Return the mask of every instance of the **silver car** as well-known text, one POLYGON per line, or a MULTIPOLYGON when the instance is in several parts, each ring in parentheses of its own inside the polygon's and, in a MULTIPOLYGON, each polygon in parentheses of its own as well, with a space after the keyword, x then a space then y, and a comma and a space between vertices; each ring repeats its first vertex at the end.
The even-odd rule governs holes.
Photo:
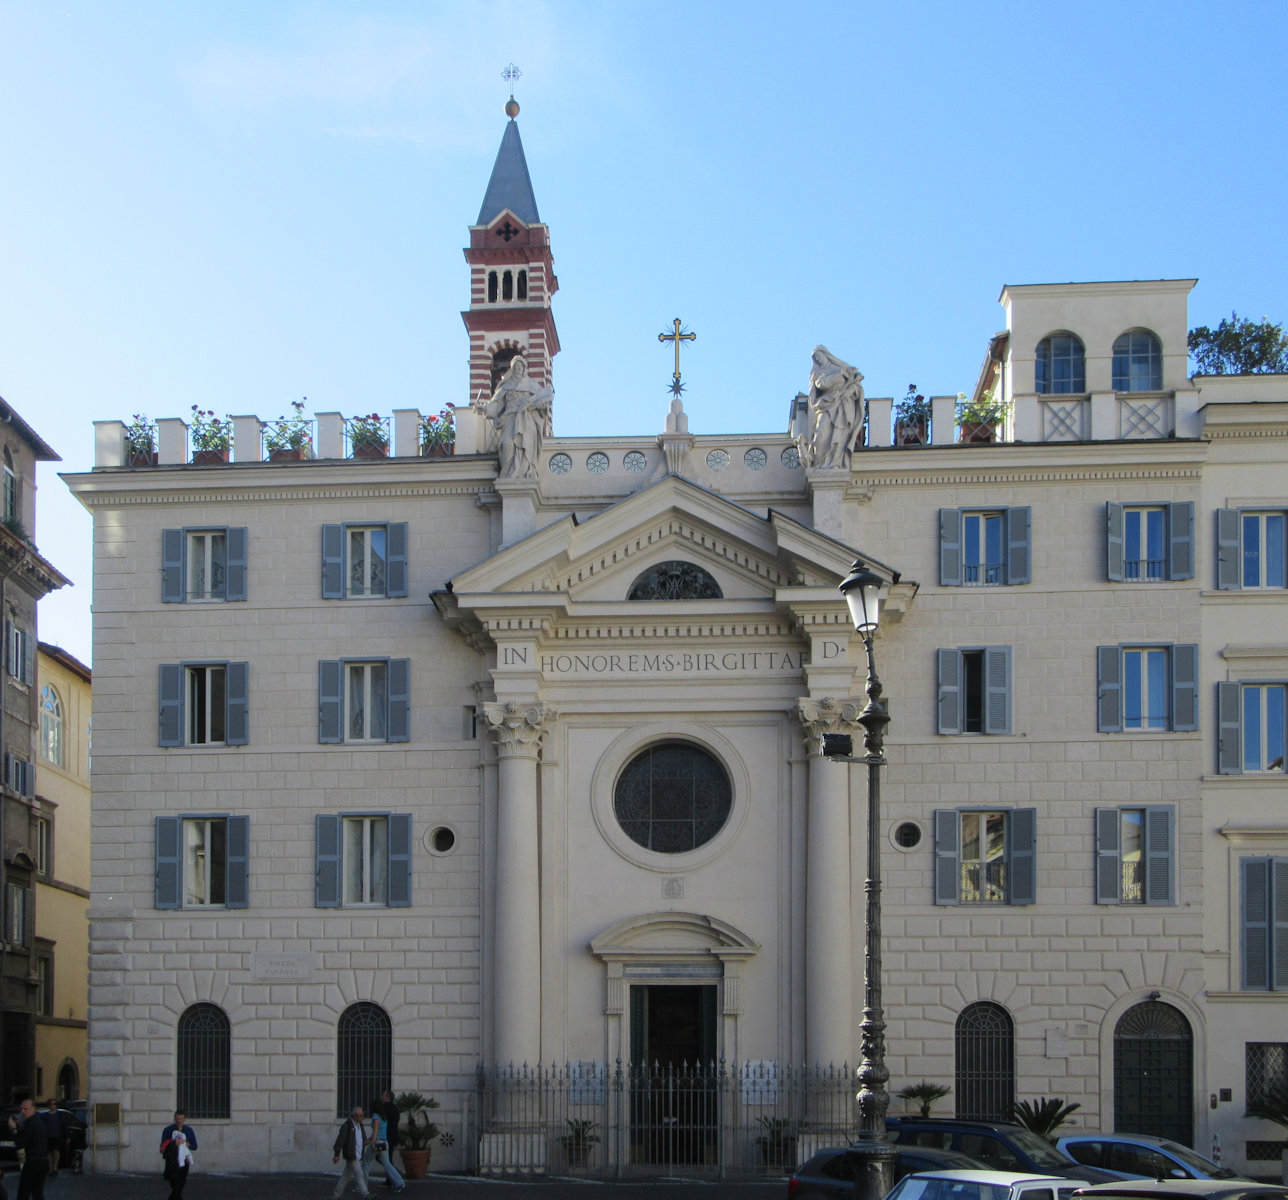
POLYGON ((906 1176, 887 1195, 885 1200, 1070 1200, 1075 1190, 1087 1186, 1084 1182, 1060 1177, 1008 1171, 958 1169, 953 1170, 920 1172, 906 1176))

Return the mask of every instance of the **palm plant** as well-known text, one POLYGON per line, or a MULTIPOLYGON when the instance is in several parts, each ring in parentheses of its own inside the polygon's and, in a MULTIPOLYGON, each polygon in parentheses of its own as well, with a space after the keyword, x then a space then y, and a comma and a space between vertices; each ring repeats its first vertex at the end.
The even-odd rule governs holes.
POLYGON ((1065 1124, 1072 1113, 1082 1106, 1078 1103, 1064 1104, 1060 1098, 1044 1098, 1034 1102, 1020 1101, 1013 1104, 1013 1114, 1021 1125, 1053 1144, 1056 1140, 1052 1135, 1056 1129, 1065 1124))
POLYGON ((1288 1129, 1288 1082, 1282 1082, 1267 1088, 1260 1099, 1249 1102, 1246 1113, 1247 1116, 1270 1121, 1288 1129))
POLYGON ((951 1093, 951 1087, 926 1081, 922 1081, 904 1088, 896 1093, 899 1098, 916 1103, 921 1117, 930 1117, 933 1103, 951 1093))

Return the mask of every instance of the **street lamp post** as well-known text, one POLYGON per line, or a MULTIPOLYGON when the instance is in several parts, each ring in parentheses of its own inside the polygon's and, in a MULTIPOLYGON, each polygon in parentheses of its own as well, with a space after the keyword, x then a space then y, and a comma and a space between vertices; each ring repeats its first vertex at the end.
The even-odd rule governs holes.
POLYGON ((885 1063, 885 1024, 882 1000, 881 934, 880 771, 887 764, 883 753, 884 731, 890 719, 881 697, 882 687, 875 668, 873 641, 879 619, 881 579, 859 559, 839 587, 849 607, 855 629, 863 640, 867 658, 866 704, 857 719, 864 730, 864 756, 850 758, 851 745, 838 746, 839 754, 829 754, 825 738, 824 754, 839 760, 866 763, 868 770, 867 820, 866 905, 864 937, 864 999, 858 1079, 859 1138, 850 1151, 858 1160, 855 1184, 855 1200, 881 1200, 892 1187, 894 1148, 887 1138, 886 1120, 889 1098, 886 1086, 890 1075, 885 1063))

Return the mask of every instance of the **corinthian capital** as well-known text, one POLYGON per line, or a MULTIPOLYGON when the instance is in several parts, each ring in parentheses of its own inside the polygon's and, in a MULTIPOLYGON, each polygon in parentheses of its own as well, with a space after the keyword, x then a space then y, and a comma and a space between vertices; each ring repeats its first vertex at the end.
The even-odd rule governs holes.
POLYGON ((798 702, 798 717, 802 723, 807 749, 811 755, 821 754, 823 735, 827 733, 853 733, 863 702, 858 699, 837 699, 825 697, 818 700, 803 699, 798 702))
POLYGON ((536 758, 540 750, 540 743, 547 723, 558 715, 553 708, 539 703, 508 702, 488 702, 483 705, 483 711, 501 757, 519 756, 536 758))

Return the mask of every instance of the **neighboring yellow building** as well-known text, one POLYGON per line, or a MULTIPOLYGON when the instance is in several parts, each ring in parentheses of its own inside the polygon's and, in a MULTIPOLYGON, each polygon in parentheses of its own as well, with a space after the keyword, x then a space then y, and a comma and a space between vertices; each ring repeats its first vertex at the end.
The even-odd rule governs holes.
POLYGON ((91 669, 57 646, 40 642, 38 662, 39 715, 37 792, 36 959, 37 991, 36 996, 35 1089, 41 1099, 54 1094, 66 1101, 87 1095, 88 911, 90 880, 90 765, 91 669))

